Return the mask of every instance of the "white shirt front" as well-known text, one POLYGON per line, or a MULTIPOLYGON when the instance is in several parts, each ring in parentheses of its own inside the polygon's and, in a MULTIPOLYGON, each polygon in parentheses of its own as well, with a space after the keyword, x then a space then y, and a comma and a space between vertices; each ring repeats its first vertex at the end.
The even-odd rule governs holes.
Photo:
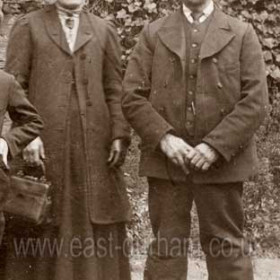
MULTIPOLYGON (((211 0, 209 4, 205 8, 202 12, 203 13, 201 17, 198 19, 199 23, 201 23, 205 21, 212 13, 214 10, 214 4, 212 0, 211 0)), ((191 24, 194 23, 194 20, 192 16, 193 11, 191 11, 184 3, 183 5, 183 12, 186 17, 191 24)))
POLYGON ((62 27, 63 31, 64 31, 67 42, 72 53, 74 52, 75 45, 77 37, 80 19, 80 15, 77 13, 74 14, 70 16, 65 13, 65 12, 58 10, 57 9, 58 14, 62 27), (67 27, 66 22, 67 19, 69 19, 73 20, 73 28, 71 28, 67 27))

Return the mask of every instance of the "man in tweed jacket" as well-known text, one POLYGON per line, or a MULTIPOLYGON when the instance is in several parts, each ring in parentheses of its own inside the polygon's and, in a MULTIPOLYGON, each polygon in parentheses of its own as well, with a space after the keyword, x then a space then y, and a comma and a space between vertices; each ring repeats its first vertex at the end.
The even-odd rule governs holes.
POLYGON ((145 279, 153 280, 162 279, 186 279, 187 267, 187 242, 190 232, 190 212, 194 201, 198 211, 201 244, 206 256, 209 279, 253 280, 252 266, 248 254, 248 247, 243 237, 243 217, 242 198, 243 182, 256 172, 257 161, 254 134, 264 118, 267 99, 267 91, 265 71, 261 48, 254 30, 249 24, 241 22, 224 14, 211 0, 182 0, 182 8, 173 14, 147 25, 141 34, 140 39, 130 59, 124 82, 125 95, 123 101, 123 109, 125 116, 142 139, 141 152, 140 174, 148 177, 149 187, 149 206, 151 222, 156 239, 151 245, 145 271, 145 279))

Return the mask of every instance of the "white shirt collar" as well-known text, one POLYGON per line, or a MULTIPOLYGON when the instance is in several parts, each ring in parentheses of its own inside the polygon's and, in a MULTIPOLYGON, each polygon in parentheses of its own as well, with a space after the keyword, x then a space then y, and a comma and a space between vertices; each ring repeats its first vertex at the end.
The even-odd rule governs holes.
POLYGON ((68 44, 71 51, 73 54, 74 50, 76 41, 79 27, 80 18, 79 14, 73 14, 71 17, 73 21, 73 27, 74 28, 70 29, 66 26, 66 19, 70 17, 65 13, 62 11, 58 11, 58 16, 68 44))
MULTIPOLYGON (((204 14, 199 18, 199 23, 201 23, 205 21, 212 13, 214 10, 214 2, 211 0, 209 4, 205 8, 202 13, 204 14)), ((192 15, 191 16, 192 12, 184 3, 183 6, 183 12, 186 17, 191 24, 194 22, 192 15)))

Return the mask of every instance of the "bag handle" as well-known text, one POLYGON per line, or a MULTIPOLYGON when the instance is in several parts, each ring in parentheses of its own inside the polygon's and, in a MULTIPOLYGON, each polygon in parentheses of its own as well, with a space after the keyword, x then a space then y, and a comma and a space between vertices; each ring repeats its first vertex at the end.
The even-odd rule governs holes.
POLYGON ((23 169, 23 174, 26 176, 31 176, 36 178, 41 179, 45 178, 46 172, 46 170, 45 165, 43 161, 41 161, 40 164, 35 165, 33 164, 24 164, 23 169))

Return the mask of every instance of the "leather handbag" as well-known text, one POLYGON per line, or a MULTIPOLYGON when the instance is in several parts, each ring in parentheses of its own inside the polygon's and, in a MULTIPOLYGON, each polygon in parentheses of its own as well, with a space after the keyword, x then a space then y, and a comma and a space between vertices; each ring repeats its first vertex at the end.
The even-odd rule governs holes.
POLYGON ((4 210, 10 217, 19 219, 38 225, 45 224, 50 222, 50 215, 49 215, 51 206, 50 191, 50 183, 46 181, 45 176, 45 169, 43 164, 38 167, 28 167, 27 170, 36 170, 36 176, 32 176, 27 174, 29 172, 21 172, 16 175, 10 176, 10 191, 6 202, 4 208, 4 210), (38 168, 40 169, 38 173, 38 168))

